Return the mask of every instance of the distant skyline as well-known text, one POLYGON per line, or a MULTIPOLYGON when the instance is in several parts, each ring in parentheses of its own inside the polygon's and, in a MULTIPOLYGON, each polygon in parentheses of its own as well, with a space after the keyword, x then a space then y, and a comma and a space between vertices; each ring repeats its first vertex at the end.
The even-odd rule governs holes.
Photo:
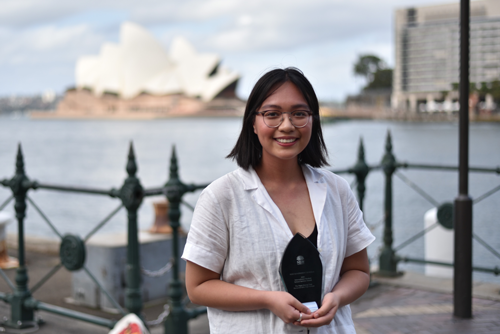
POLYGON ((352 0, 312 0, 308 1, 256 0, 251 2, 238 0, 186 0, 182 1, 154 0, 133 1, 129 0, 91 0, 72 2, 57 0, 2 0, 0 10, 0 96, 41 94, 51 89, 59 94, 75 84, 74 71, 76 61, 79 56, 97 54, 103 42, 118 42, 120 24, 125 21, 135 22, 145 27, 168 49, 174 36, 181 35, 188 39, 198 51, 217 53, 222 57, 222 64, 240 73, 241 77, 237 91, 239 97, 246 99, 255 81, 265 72, 276 67, 294 66, 300 68, 311 81, 320 99, 326 101, 341 101, 349 94, 356 94, 365 83, 362 79, 353 77, 352 67, 359 54, 374 54, 382 58, 392 67, 394 63, 393 46, 393 12, 397 8, 447 3, 451 1, 421 0, 352 0))

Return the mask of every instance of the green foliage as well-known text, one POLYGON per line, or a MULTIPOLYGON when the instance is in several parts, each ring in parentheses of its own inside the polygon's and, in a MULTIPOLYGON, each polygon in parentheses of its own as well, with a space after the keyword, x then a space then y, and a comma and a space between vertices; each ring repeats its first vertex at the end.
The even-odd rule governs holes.
POLYGON ((354 75, 361 76, 366 78, 368 82, 371 82, 373 78, 375 72, 379 71, 381 69, 385 68, 385 63, 378 57, 374 55, 360 55, 357 61, 354 65, 354 75))
POLYGON ((368 85, 363 89, 370 89, 391 88, 392 86, 392 80, 393 70, 391 69, 380 69, 374 73, 372 81, 368 83, 368 85))
POLYGON ((353 71, 356 76, 360 76, 366 78, 367 85, 362 89, 367 89, 392 88, 392 69, 388 68, 385 62, 377 56, 369 54, 364 55, 360 55, 354 65, 353 71))

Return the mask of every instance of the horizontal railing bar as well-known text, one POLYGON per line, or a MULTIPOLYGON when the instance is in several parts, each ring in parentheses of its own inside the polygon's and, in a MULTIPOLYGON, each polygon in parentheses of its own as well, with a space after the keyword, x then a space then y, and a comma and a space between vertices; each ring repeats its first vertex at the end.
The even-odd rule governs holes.
POLYGON ((166 188, 153 188, 151 189, 145 189, 143 192, 143 193, 145 197, 150 196, 159 195, 163 195, 164 193, 164 189, 166 188))
MULTIPOLYGON (((331 172, 337 174, 353 174, 355 173, 355 169, 352 167, 346 169, 332 170, 328 170, 331 172)), ((382 166, 380 165, 373 165, 371 166, 367 166, 369 171, 378 170, 382 168, 382 166)))
MULTIPOLYGON (((452 267, 455 265, 452 263, 443 262, 437 261, 433 261, 422 259, 408 257, 402 256, 398 256, 396 260, 404 262, 409 262, 423 264, 430 264, 442 266, 452 267)), ((482 272, 491 273, 495 275, 495 276, 500 275, 500 268, 498 267, 490 268, 473 266, 472 269, 474 271, 478 271, 482 272)))
POLYGON ((422 264, 430 264, 443 266, 452 267, 455 265, 452 263, 442 262, 438 261, 434 261, 422 259, 414 258, 403 256, 399 256, 398 255, 397 260, 404 262, 410 262, 422 264))
POLYGON ((117 193, 116 189, 106 190, 91 188, 81 187, 65 186, 46 184, 42 183, 34 182, 33 187, 35 189, 39 189, 54 190, 70 192, 82 193, 102 195, 107 195, 113 197, 117 197, 117 193))
MULTIPOLYGON (((174 186, 166 186, 168 187, 155 188, 145 189, 144 192, 144 197, 158 195, 163 195, 168 191, 169 187, 176 187, 174 186)), ((198 184, 200 185, 192 184, 188 184, 184 186, 186 186, 188 192, 194 192, 194 191, 206 188, 209 184, 198 184)))
POLYGON ((116 325, 116 321, 99 317, 84 313, 72 310, 38 301, 32 298, 25 300, 24 307, 36 310, 41 310, 52 313, 64 316, 94 324, 112 329, 116 325))
POLYGON ((205 184, 195 185, 191 185, 192 189, 191 191, 194 191, 203 189, 209 186, 210 184, 211 183, 207 183, 205 184))
POLYGON ((337 174, 346 174, 353 173, 353 171, 350 167, 349 169, 337 170, 330 170, 330 172, 337 174))
MULTIPOLYGON (((424 169, 447 170, 451 170, 455 171, 458 170, 458 166, 442 165, 419 164, 415 164, 406 162, 400 162, 402 163, 397 163, 397 167, 400 168, 407 168, 424 169)), ((468 170, 471 172, 488 172, 500 174, 500 167, 494 168, 473 167, 469 167, 468 170)))

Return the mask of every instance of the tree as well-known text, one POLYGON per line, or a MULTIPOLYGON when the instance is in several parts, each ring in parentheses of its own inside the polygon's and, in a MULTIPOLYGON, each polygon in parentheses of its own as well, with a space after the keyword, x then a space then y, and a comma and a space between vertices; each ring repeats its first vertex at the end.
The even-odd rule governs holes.
POLYGON ((380 69, 374 73, 372 81, 363 89, 373 89, 388 88, 392 88, 392 82, 393 70, 391 69, 380 69))
POLYGON ((369 54, 364 55, 360 55, 357 61, 354 65, 354 74, 357 76, 361 76, 365 78, 367 83, 364 89, 391 88, 392 86, 392 69, 388 68, 385 62, 377 56, 369 54))

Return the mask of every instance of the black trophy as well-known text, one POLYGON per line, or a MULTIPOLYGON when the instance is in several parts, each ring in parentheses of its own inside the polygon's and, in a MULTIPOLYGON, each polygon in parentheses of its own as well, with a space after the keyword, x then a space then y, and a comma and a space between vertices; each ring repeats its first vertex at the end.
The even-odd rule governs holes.
POLYGON ((321 308, 323 271, 321 259, 318 251, 312 242, 299 233, 297 233, 288 244, 282 257, 279 270, 282 280, 287 291, 303 304, 315 302, 318 308, 321 308))

